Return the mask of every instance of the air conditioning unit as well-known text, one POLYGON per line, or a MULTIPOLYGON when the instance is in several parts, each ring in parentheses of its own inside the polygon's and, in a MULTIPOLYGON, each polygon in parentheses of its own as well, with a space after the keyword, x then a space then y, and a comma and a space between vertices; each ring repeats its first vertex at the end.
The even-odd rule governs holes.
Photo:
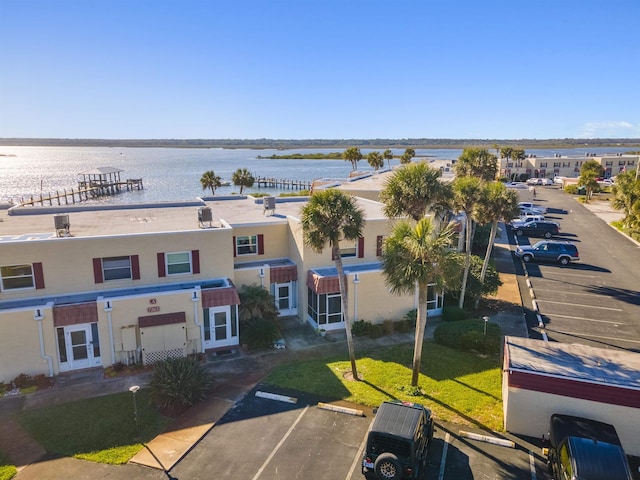
POLYGON ((213 222, 212 211, 210 207, 200 207, 198 210, 198 221, 203 229, 206 223, 209 227, 211 227, 213 222))
POLYGON ((266 214, 268 211, 270 215, 271 213, 272 215, 275 210, 276 206, 276 198, 272 196, 268 196, 263 198, 264 213, 266 214))
POLYGON ((56 234, 58 237, 69 234, 70 226, 69 214, 55 214, 54 217, 54 223, 56 234))

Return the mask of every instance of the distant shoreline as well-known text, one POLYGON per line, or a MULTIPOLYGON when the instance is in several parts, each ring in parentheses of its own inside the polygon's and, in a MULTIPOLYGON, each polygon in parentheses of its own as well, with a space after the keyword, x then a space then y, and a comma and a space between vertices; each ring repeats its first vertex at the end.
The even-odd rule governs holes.
POLYGON ((506 146, 543 149, 547 148, 601 148, 605 147, 626 148, 640 148, 640 139, 523 139, 517 140, 457 139, 328 139, 287 140, 271 139, 155 139, 63 139, 41 138, 0 138, 0 146, 66 147, 101 147, 124 148, 185 148, 208 149, 213 148, 236 149, 274 149, 278 150, 347 148, 354 146, 367 149, 408 148, 441 149, 461 149, 473 147, 486 148, 490 150, 506 146))

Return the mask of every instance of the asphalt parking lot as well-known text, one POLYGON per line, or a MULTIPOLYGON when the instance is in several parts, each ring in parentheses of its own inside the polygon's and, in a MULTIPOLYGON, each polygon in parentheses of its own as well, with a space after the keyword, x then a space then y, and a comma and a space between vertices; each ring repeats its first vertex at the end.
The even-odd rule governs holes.
MULTIPOLYGON (((566 343, 577 343, 606 348, 617 348, 640 352, 640 247, 614 230, 582 205, 555 187, 539 188, 538 202, 549 209, 548 218, 560 223, 561 235, 555 239, 576 242, 580 255, 580 262, 564 267, 555 264, 531 263, 526 265, 527 279, 522 266, 518 264, 520 289, 523 294, 523 304, 530 313, 527 318, 532 337, 540 338, 541 333, 535 313, 536 306, 545 325, 544 329, 549 339, 566 343)), ((525 244, 538 242, 539 238, 518 237, 517 241, 525 244)))
MULTIPOLYGON (((344 404, 340 406, 364 411, 363 417, 322 409, 317 406, 320 399, 296 392, 288 392, 259 385, 239 402, 171 472, 174 477, 180 479, 230 478, 242 480, 276 479, 341 480, 363 480, 360 467, 367 432, 374 415, 370 409, 344 404), (273 393, 296 398, 295 403, 256 396, 256 392, 273 393)), ((425 478, 443 480, 488 478, 493 479, 546 479, 546 460, 541 456, 540 446, 510 435, 498 436, 471 427, 462 431, 481 435, 490 435, 489 440, 514 441, 514 448, 468 438, 461 430, 460 426, 437 424, 425 478)))

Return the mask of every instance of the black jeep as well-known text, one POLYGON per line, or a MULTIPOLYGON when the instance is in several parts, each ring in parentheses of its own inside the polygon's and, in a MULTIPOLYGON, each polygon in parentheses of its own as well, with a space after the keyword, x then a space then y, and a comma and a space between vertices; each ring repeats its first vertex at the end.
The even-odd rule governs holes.
POLYGON ((428 448, 433 435, 433 422, 430 410, 419 404, 398 401, 383 403, 378 409, 374 420, 369 431, 362 466, 362 473, 369 479, 392 480, 409 479, 414 480, 419 478, 426 468, 428 448))

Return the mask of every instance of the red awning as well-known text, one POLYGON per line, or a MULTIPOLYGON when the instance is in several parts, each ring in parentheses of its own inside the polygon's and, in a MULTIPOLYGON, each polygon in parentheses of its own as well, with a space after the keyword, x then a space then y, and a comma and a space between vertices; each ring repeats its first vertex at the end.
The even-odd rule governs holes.
POLYGON ((98 321, 97 304, 96 302, 89 302, 91 303, 76 304, 72 305, 56 306, 53 307, 54 326, 57 327, 89 323, 94 323, 98 321))
MULTIPOLYGON (((338 276, 321 276, 317 273, 309 269, 307 279, 307 286, 317 294, 339 293, 340 292, 338 276)), ((347 285, 345 281, 345 289, 347 285)))
POLYGON ((282 283, 297 280, 297 265, 289 265, 291 266, 273 267, 270 268, 270 283, 282 283))
POLYGON ((236 287, 227 287, 225 288, 219 288, 202 290, 202 306, 205 308, 209 308, 218 306, 239 305, 240 301, 236 287))
POLYGON ((138 318, 138 324, 140 328, 150 327, 157 326, 180 323, 186 323, 186 317, 185 312, 177 312, 173 313, 161 314, 139 317, 138 318))

